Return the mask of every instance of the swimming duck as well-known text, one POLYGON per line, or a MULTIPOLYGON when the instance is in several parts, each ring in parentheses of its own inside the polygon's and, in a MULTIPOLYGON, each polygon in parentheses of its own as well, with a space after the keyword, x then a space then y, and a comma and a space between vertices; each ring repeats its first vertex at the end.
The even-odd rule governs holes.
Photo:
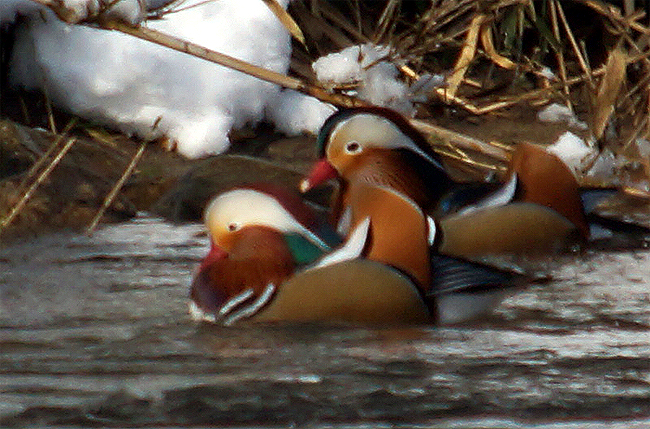
POLYGON ((438 227, 435 220, 424 212, 412 199, 392 188, 380 185, 353 182, 349 186, 350 222, 352 229, 358 229, 361 222, 369 220, 368 239, 365 245, 364 256, 369 259, 382 262, 397 268, 406 273, 415 281, 436 323, 445 324, 464 322, 485 316, 505 298, 528 283, 531 278, 517 272, 501 269, 471 261, 461 255, 457 257, 441 254, 433 244, 437 239, 438 227))
POLYGON ((345 245, 331 253, 330 247, 316 232, 309 208, 297 198, 289 198, 283 193, 271 193, 257 189, 241 188, 218 195, 208 206, 205 213, 205 221, 211 240, 211 250, 201 264, 192 282, 190 296, 190 312, 195 319, 221 323, 227 325, 244 320, 257 321, 315 321, 369 323, 422 323, 430 320, 430 314, 414 281, 400 270, 376 261, 358 258, 367 241, 368 221, 361 224, 345 245))
POLYGON ((442 253, 467 257, 481 256, 487 253, 502 254, 550 254, 569 249, 588 240, 590 232, 582 201, 578 184, 573 174, 562 160, 537 145, 529 143, 520 143, 514 150, 505 175, 506 180, 497 187, 486 185, 481 196, 476 198, 476 189, 480 189, 480 185, 460 185, 442 198, 436 210, 445 236, 439 243, 439 249, 442 253), (474 199, 463 201, 463 193, 468 186, 475 190, 474 199))
POLYGON ((349 224, 349 188, 355 183, 373 183, 390 187, 408 196, 427 212, 440 220, 439 244, 441 253, 462 257, 490 253, 543 253, 570 247, 588 234, 576 179, 559 158, 531 144, 523 144, 515 150, 505 181, 499 186, 482 185, 470 187, 454 182, 444 169, 439 159, 426 142, 425 138, 401 116, 387 109, 373 107, 343 110, 330 117, 322 128, 317 141, 321 157, 301 184, 301 191, 305 192, 331 178, 338 177, 340 184, 340 191, 333 205, 338 232, 345 233, 349 224))
POLYGON ((422 135, 416 130, 399 114, 389 109, 377 107, 360 107, 340 111, 329 117, 322 127, 317 140, 317 145, 320 159, 315 163, 310 173, 300 184, 300 189, 303 193, 330 179, 339 178, 340 189, 333 206, 333 218, 340 223, 339 232, 345 234, 349 213, 349 195, 348 188, 351 182, 364 182, 387 186, 409 197, 426 210, 431 209, 455 184, 444 169, 442 164, 422 135))
POLYGON ((211 250, 200 266, 192 281, 190 311, 194 318, 228 325, 244 320, 259 322, 278 321, 320 321, 382 324, 391 323, 453 323, 474 318, 485 313, 498 299, 476 299, 482 296, 503 296, 504 286, 514 284, 513 275, 450 257, 430 256, 430 245, 435 239, 436 224, 412 200, 392 189, 368 184, 351 188, 351 232, 343 245, 333 251, 316 233, 305 205, 284 202, 286 196, 253 189, 236 189, 217 196, 207 207, 205 219, 211 240, 211 250), (464 295, 477 302, 468 305, 464 295), (432 278, 432 266, 437 278, 432 278), (395 214, 401 222, 395 223, 395 214))

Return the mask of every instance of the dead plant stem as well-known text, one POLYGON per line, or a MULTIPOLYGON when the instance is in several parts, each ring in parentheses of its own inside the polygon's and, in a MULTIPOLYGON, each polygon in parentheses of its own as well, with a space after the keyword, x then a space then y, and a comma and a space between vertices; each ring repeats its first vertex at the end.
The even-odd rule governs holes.
POLYGON ((32 165, 25 175, 24 179, 21 182, 18 187, 18 193, 22 192, 22 190, 26 188, 28 183, 31 182, 46 161, 60 144, 70 131, 74 127, 79 120, 74 116, 66 125, 61 134, 58 134, 53 142, 49 147, 46 152, 42 154, 38 160, 32 165))
POLYGON ((591 69, 584 58, 571 29, 565 16, 564 11, 560 2, 556 2, 557 10, 559 16, 570 43, 578 60, 580 65, 588 78, 587 81, 591 89, 594 90, 596 89, 595 83, 591 77, 591 69))
MULTIPOLYGON (((565 101, 567 106, 573 111, 573 107, 569 97, 570 93, 568 86, 566 82, 567 80, 566 65, 564 60, 564 56, 560 47, 556 52, 559 69, 560 78, 563 84, 563 91, 565 95, 565 101)), ((557 41, 561 40, 560 35, 557 16, 557 0, 552 0, 554 1, 549 2, 549 9, 551 16, 551 21, 553 33, 557 41)))
POLYGON ((125 182, 130 176, 144 153, 147 143, 148 142, 143 142, 118 181, 116 183, 104 200, 102 205, 89 225, 86 230, 86 235, 91 235, 96 228, 101 218, 105 212, 112 203, 123 186, 125 182))
POLYGON ((323 88, 306 83, 301 80, 257 66, 224 54, 205 48, 201 46, 143 26, 139 27, 133 27, 123 23, 113 21, 105 24, 104 28, 117 31, 200 58, 256 77, 265 81, 298 91, 336 105, 350 107, 368 105, 368 103, 358 99, 340 94, 329 93, 323 88))
POLYGON ((7 216, 0 223, 0 233, 11 223, 20 212, 32 196, 34 192, 49 175, 58 164, 75 142, 76 140, 74 137, 69 139, 52 161, 38 177, 25 193, 23 195, 16 205, 12 208, 7 216))

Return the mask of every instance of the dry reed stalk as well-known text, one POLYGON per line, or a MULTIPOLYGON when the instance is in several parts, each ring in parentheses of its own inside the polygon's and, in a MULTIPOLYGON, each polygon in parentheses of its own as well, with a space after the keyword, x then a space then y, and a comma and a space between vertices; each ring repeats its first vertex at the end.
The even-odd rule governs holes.
MULTIPOLYGON (((633 95, 647 89, 650 82, 650 72, 642 78, 621 97, 623 100, 627 100, 632 99, 633 95)), ((634 63, 635 62, 629 59, 628 64, 634 63)), ((627 111, 623 114, 628 114, 631 112, 627 111)))
POLYGON ((447 79, 447 84, 445 88, 445 96, 452 98, 456 96, 456 93, 471 63, 475 56, 481 27, 486 20, 486 16, 482 13, 477 13, 473 18, 471 22, 460 54, 457 60, 453 71, 447 79))
POLYGON ((96 228, 101 218, 105 212, 112 203, 123 186, 125 182, 131 175, 137 164, 143 155, 147 144, 147 142, 143 142, 133 157, 120 178, 105 198, 102 205, 87 228, 85 233, 90 236, 96 228))
POLYGON ((447 25, 477 6, 475 0, 464 0, 466 1, 452 2, 447 3, 441 7, 432 3, 432 5, 428 12, 423 15, 421 21, 426 23, 421 31, 421 37, 428 33, 434 33, 439 31, 443 27, 447 25))
POLYGON ((23 97, 21 93, 18 98, 19 98, 19 102, 21 109, 21 113, 22 113, 25 124, 29 124, 31 123, 31 119, 27 106, 23 97))
MULTIPOLYGON (((572 111, 574 110, 569 97, 570 93, 568 86, 566 83, 567 79, 566 66, 563 53, 561 49, 557 49, 556 53, 559 69, 560 79, 563 84, 563 90, 565 97, 565 103, 572 111)), ((552 0, 549 4, 549 9, 551 17, 551 21, 553 34, 556 40, 561 40, 560 35, 557 17, 557 6, 558 0, 552 0)))
POLYGON ((478 170, 482 172, 486 170, 492 172, 502 172, 506 171, 506 167, 504 165, 500 165, 496 163, 489 164, 487 163, 476 161, 466 154, 462 155, 457 154, 452 151, 451 152, 440 147, 434 147, 434 151, 438 154, 450 160, 455 161, 460 165, 465 167, 469 167, 474 171, 478 170))
POLYGON ((600 0, 580 0, 580 2, 588 6, 602 15, 607 17, 613 22, 619 24, 646 35, 650 34, 650 29, 636 21, 639 17, 637 16, 623 17, 618 9, 600 0), (636 19, 629 19, 634 18, 636 19))
POLYGON ((579 48, 572 31, 565 16, 564 11, 560 2, 557 2, 556 5, 558 14, 563 25, 565 31, 569 39, 571 45, 582 69, 585 74, 588 78, 588 83, 591 89, 595 91, 595 84, 591 78, 591 69, 587 63, 579 48))
POLYGON ((47 160, 75 125, 78 121, 78 119, 73 117, 65 126, 61 134, 57 135, 54 141, 48 148, 30 168, 25 174, 25 176, 17 188, 17 193, 21 193, 35 177, 38 172, 47 160))
POLYGON ((0 223, 0 233, 11 223, 30 199, 34 192, 49 175, 73 145, 76 140, 75 138, 70 138, 47 167, 36 179, 32 185, 28 188, 15 206, 14 205, 8 214, 0 223))
POLYGON ((475 115, 481 115, 480 111, 481 109, 458 96, 453 96, 448 92, 446 87, 439 87, 434 89, 432 93, 438 96, 438 98, 447 104, 452 104, 456 106, 460 107, 475 115))
POLYGON ((639 137, 645 132, 647 126, 650 121, 649 120, 648 115, 643 115, 643 118, 632 133, 628 137, 622 145, 622 151, 624 152, 628 150, 632 143, 634 143, 637 139, 639 137))
POLYGON ((418 130, 429 136, 436 136, 446 142, 453 143, 453 145, 476 151, 500 161, 507 161, 510 157, 505 151, 479 140, 450 130, 413 118, 410 122, 418 130))
POLYGON ((51 102, 47 88, 45 88, 43 93, 44 97, 45 104, 48 122, 48 125, 52 134, 56 135, 57 131, 56 124, 54 119, 53 110, 51 102))
POLYGON ((488 141, 487 144, 494 146, 508 153, 513 152, 515 149, 512 145, 506 144, 496 141, 488 141))
POLYGON ((306 42, 304 35, 302 31, 295 21, 287 11, 275 0, 263 0, 267 6, 283 25, 287 29, 294 39, 298 40, 305 48, 307 47, 306 42))
MULTIPOLYGON (((583 76, 574 77, 569 79, 565 82, 561 82, 554 84, 516 96, 506 100, 499 101, 483 107, 474 109, 475 114, 480 115, 494 112, 496 110, 507 108, 528 100, 539 98, 545 94, 555 91, 565 86, 565 84, 569 86, 584 82, 587 78, 584 74, 583 76)), ((592 78, 602 75, 605 71, 605 67, 601 67, 591 73, 592 78)))
POLYGON ((117 31, 191 55, 253 76, 263 80, 269 82, 310 95, 322 101, 341 106, 349 107, 366 106, 368 103, 358 99, 344 95, 330 93, 321 87, 309 84, 299 79, 284 75, 246 62, 170 35, 143 27, 134 27, 118 22, 105 23, 104 28, 117 31))
POLYGON ((645 190, 640 189, 628 186, 624 186, 621 190, 625 194, 632 197, 645 200, 650 200, 650 192, 645 190))
POLYGON ((486 53, 491 60, 497 65, 502 68, 511 70, 516 68, 517 64, 505 57, 499 54, 496 50, 494 46, 493 39, 492 30, 489 25, 484 25, 481 29, 480 33, 480 37, 482 45, 486 53))
MULTIPOLYGON (((354 27, 347 21, 345 17, 341 15, 329 5, 321 5, 320 11, 323 16, 334 23, 354 37, 357 41, 366 42, 370 42, 370 38, 363 34, 360 27, 361 23, 359 12, 357 7, 357 19, 358 27, 354 27)), ((339 44, 338 48, 342 48, 352 43, 353 40, 347 39, 348 43, 344 44, 339 44)), ((334 31, 333 30, 330 26, 330 31, 334 31)))
POLYGON ((400 3, 400 0, 389 0, 384 8, 380 17, 378 23, 375 33, 372 38, 373 43, 377 44, 388 34, 392 27, 394 27, 396 14, 399 10, 398 4, 400 3))
POLYGON ((624 80, 627 63, 627 56, 623 50, 619 47, 611 52, 605 66, 605 73, 601 81, 600 86, 596 95, 594 101, 591 129, 592 133, 596 139, 600 139, 614 111, 615 104, 624 80))

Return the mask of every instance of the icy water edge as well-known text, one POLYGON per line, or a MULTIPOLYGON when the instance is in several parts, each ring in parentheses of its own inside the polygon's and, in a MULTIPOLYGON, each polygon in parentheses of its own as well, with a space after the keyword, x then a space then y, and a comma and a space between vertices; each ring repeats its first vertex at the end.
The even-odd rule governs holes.
POLYGON ((206 251, 207 241, 200 225, 175 226, 145 216, 128 223, 106 227, 92 236, 57 234, 0 249, 0 427, 294 427, 569 428, 650 428, 650 251, 589 253, 559 268, 552 283, 532 286, 504 302, 492 319, 472 326, 440 327, 242 326, 229 328, 194 324, 187 315, 187 293, 192 271, 206 251))

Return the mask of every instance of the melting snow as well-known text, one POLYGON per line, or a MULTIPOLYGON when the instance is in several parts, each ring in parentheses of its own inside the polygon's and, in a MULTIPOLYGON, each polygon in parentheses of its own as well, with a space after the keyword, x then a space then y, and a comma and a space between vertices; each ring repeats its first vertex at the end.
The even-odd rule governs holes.
POLYGON ((598 151, 586 143, 583 139, 568 131, 560 136, 555 143, 549 146, 547 150, 561 158, 575 173, 581 171, 585 163, 597 155, 598 151))
MULTIPOLYGON (((64 23, 48 10, 41 10, 30 0, 0 0, 0 23, 13 22, 17 13, 29 18, 19 27, 11 61, 10 80, 13 85, 31 89, 44 89, 57 105, 77 115, 143 138, 168 138, 175 142, 180 153, 193 158, 224 152, 228 147, 230 130, 267 119, 284 133, 291 135, 306 132, 316 133, 335 108, 317 100, 240 73, 124 34, 64 23)), ((262 0, 185 0, 174 12, 165 14, 163 19, 146 21, 146 26, 280 73, 287 73, 291 54, 290 35, 262 0)), ((408 116, 414 112, 413 101, 424 101, 428 92, 445 79, 440 76, 424 76, 410 88, 400 77, 399 70, 390 58, 389 47, 367 45, 353 46, 318 59, 313 66, 319 80, 337 83, 358 82, 358 97, 375 104, 393 108, 408 116)), ((142 14, 139 0, 120 0, 113 13, 129 21, 138 21, 142 14)), ((94 13, 105 0, 62 0, 79 14, 94 13)), ((145 0, 148 6, 159 6, 166 0, 145 0)), ((279 0, 285 8, 289 0, 279 0)))
MULTIPOLYGON (((285 108, 280 110, 291 113, 292 117, 282 116, 274 109, 273 117, 285 132, 294 133, 317 130, 329 113, 325 114, 325 107, 280 90, 277 86, 229 69, 119 33, 62 23, 52 12, 46 11, 43 15, 32 13, 28 22, 19 30, 12 60, 11 83, 28 89, 45 88, 55 103, 83 117, 113 126, 126 133, 148 138, 167 137, 176 141, 179 152, 191 158, 224 152, 229 146, 228 134, 232 128, 257 123, 264 119, 265 110, 272 106, 281 106, 293 98, 312 108, 292 112, 285 108)), ((183 3, 182 10, 165 15, 164 19, 148 21, 146 26, 281 73, 288 71, 291 51, 289 33, 261 0, 221 0, 214 2, 191 0, 183 3)), ((28 13, 35 11, 31 1, 14 1, 10 4, 2 3, 2 20, 11 21, 15 12, 28 13)), ((289 0, 282 0, 285 7, 289 0)))
POLYGON ((537 113, 538 120, 545 122, 566 122, 569 126, 580 130, 584 130, 588 129, 587 124, 577 118, 571 109, 566 106, 555 103, 551 103, 537 113))

